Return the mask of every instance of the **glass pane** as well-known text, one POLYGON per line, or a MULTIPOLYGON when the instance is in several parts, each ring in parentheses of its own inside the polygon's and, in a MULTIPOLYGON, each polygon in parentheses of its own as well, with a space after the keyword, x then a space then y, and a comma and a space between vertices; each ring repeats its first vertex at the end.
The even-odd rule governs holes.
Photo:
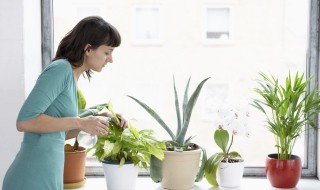
MULTIPOLYGON (((193 142, 197 143, 207 149, 208 155, 220 151, 215 144, 213 138, 213 133, 216 127, 214 113, 218 106, 223 106, 225 102, 248 102, 256 96, 252 89, 257 86, 258 71, 262 71, 268 74, 272 74, 282 80, 288 74, 289 70, 293 73, 297 71, 304 72, 306 68, 306 58, 308 34, 309 2, 298 0, 285 1, 255 0, 247 0, 227 4, 233 7, 232 22, 234 38, 232 45, 204 45, 201 40, 206 21, 202 9, 208 5, 207 1, 161 1, 164 24, 164 41, 162 45, 154 46, 140 46, 131 44, 131 35, 136 28, 130 14, 123 14, 131 12, 136 5, 129 0, 109 0, 107 1, 90 1, 91 8, 95 6, 101 10, 97 13, 115 26, 120 31, 123 40, 121 46, 115 49, 113 56, 114 63, 107 65, 101 73, 94 74, 90 84, 86 79, 80 78, 79 85, 87 100, 87 105, 93 105, 111 100, 117 111, 122 113, 129 118, 137 119, 136 128, 150 128, 156 131, 160 139, 170 139, 169 135, 138 105, 125 95, 131 95, 143 101, 153 108, 175 132, 176 128, 176 115, 174 105, 173 76, 174 74, 181 105, 184 90, 187 80, 191 75, 190 94, 201 80, 207 77, 212 77, 204 86, 193 111, 187 136, 194 136, 193 142)), ((263 125, 265 120, 262 114, 253 108, 248 106, 250 117, 247 121, 250 128, 250 137, 236 136, 232 150, 238 151, 245 159, 246 166, 264 166, 266 155, 276 152, 274 137, 263 125)), ((78 0, 74 3, 68 1, 54 0, 55 32, 55 46, 61 39, 78 21, 78 16, 86 16, 79 13, 79 6, 83 7, 84 0, 78 0)), ((296 143, 293 153, 302 157, 305 164, 305 148, 303 135, 296 143)), ((222 22, 217 29, 212 26, 213 32, 217 30, 228 29, 222 22)), ((152 37, 156 25, 152 25, 150 33, 152 37)), ((146 1, 139 0, 134 2, 141 5, 146 1)), ((156 14, 157 10, 152 8, 149 13, 156 14)), ((92 13, 95 9, 85 11, 92 13)), ((214 37, 216 33, 207 34, 214 37)), ((140 16, 142 20, 147 18, 140 16)))

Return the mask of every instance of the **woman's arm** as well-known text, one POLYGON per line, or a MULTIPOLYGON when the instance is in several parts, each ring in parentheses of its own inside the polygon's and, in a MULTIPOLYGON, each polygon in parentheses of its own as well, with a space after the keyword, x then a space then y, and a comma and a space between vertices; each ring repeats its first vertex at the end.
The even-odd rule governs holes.
POLYGON ((80 131, 79 129, 72 129, 74 130, 69 130, 66 135, 66 140, 70 139, 75 138, 77 137, 80 131))
POLYGON ((70 117, 58 118, 49 116, 44 114, 40 114, 39 116, 34 118, 30 120, 22 121, 16 123, 17 129, 18 131, 23 132, 45 133, 49 133, 63 131, 68 131, 76 129, 84 131, 88 133, 96 135, 107 134, 108 128, 108 122, 98 118, 99 117, 85 117, 87 118, 70 117))

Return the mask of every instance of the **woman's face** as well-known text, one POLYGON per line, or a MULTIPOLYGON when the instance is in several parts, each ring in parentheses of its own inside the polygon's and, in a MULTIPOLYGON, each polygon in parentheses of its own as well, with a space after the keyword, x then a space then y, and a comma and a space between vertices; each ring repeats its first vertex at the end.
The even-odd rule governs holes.
POLYGON ((89 45, 89 47, 85 52, 84 66, 85 64, 87 68, 97 72, 100 72, 104 66, 108 63, 112 63, 113 62, 112 57, 112 53, 114 49, 113 47, 105 45, 101 45, 96 49, 91 49, 89 45))

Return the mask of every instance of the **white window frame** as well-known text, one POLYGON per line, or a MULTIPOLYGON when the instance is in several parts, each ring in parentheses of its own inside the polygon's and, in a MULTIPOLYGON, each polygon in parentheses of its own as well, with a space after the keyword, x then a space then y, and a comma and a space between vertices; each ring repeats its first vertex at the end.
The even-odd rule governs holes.
MULTIPOLYGON (((318 19, 320 15, 319 11, 320 5, 320 0, 310 0, 309 40, 308 48, 307 52, 306 71, 306 76, 308 77, 313 76, 317 79, 311 83, 308 87, 309 90, 315 86, 315 82, 319 83, 319 79, 320 75, 319 71, 319 35, 320 33, 319 28, 320 22, 318 19)), ((53 19, 52 0, 41 0, 41 9, 42 37, 42 59, 43 69, 51 62, 53 55, 53 19)), ((305 134, 305 145, 306 165, 302 169, 302 177, 316 177, 317 173, 317 138, 318 140, 317 133, 312 129, 308 129, 305 134)), ((265 167, 246 167, 244 173, 245 176, 265 176, 265 167)), ((103 175, 102 171, 102 167, 97 165, 95 166, 86 168, 86 175, 103 175)), ((139 175, 147 175, 149 174, 144 172, 139 175)), ((318 122, 317 123, 319 128, 319 120, 317 115, 318 122)))
POLYGON ((233 12, 233 7, 230 5, 207 5, 203 7, 203 22, 202 26, 203 26, 202 38, 203 44, 208 45, 229 45, 233 43, 233 37, 234 29, 233 24, 234 26, 233 17, 234 19, 233 12), (227 39, 208 39, 207 36, 207 17, 208 9, 229 9, 229 38, 227 39))
POLYGON ((163 43, 163 23, 162 10, 161 5, 133 5, 132 10, 132 24, 131 29, 132 27, 132 43, 135 45, 162 45, 163 43), (159 18, 158 23, 159 29, 158 34, 159 32, 159 38, 157 39, 136 39, 136 26, 137 28, 136 21, 136 10, 139 8, 145 8, 154 9, 152 8, 158 9, 159 13, 159 18))

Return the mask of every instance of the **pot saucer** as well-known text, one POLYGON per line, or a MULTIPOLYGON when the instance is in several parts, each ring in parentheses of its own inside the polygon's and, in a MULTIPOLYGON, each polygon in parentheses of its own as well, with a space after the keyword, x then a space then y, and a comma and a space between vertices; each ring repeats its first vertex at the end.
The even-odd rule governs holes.
POLYGON ((73 183, 64 183, 64 189, 70 189, 79 188, 83 186, 84 186, 84 185, 86 182, 86 178, 84 178, 84 180, 79 182, 73 183))

